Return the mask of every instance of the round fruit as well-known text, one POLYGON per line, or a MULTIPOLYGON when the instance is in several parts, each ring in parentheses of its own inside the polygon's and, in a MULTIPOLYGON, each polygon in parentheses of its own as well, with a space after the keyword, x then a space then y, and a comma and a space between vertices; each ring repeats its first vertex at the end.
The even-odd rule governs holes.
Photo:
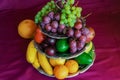
POLYGON ((61 39, 57 40, 56 44, 56 48, 58 52, 65 52, 69 49, 69 45, 67 41, 67 39, 61 39))
POLYGON ((52 38, 47 38, 48 43, 51 45, 55 45, 56 41, 56 39, 52 38))
POLYGON ((89 54, 85 53, 82 54, 74 59, 79 63, 77 64, 91 64, 93 60, 91 56, 89 54))
POLYGON ((66 66, 62 65, 58 65, 57 67, 56 65, 53 71, 54 74, 57 79, 63 79, 67 77, 68 75, 68 68, 66 66))
POLYGON ((49 60, 50 64, 54 67, 58 65, 64 65, 65 61, 65 59, 59 58, 55 58, 57 59, 50 58, 49 60))
POLYGON ((78 63, 74 60, 68 60, 65 64, 66 68, 67 67, 69 71, 69 73, 74 73, 78 71, 79 67, 78 63))
POLYGON ((37 28, 34 39, 37 43, 41 43, 44 39, 44 36, 39 28, 37 28))
POLYGON ((23 21, 19 23, 18 28, 18 34, 22 37, 28 39, 33 37, 36 29, 37 27, 37 26, 34 22, 33 20, 27 19, 25 20, 23 20, 23 21))
POLYGON ((51 56, 54 56, 56 52, 55 48, 53 47, 47 47, 45 51, 45 53, 46 53, 51 56))
POLYGON ((95 32, 93 28, 92 27, 88 27, 89 31, 89 35, 88 33, 86 43, 90 42, 95 36, 95 32))

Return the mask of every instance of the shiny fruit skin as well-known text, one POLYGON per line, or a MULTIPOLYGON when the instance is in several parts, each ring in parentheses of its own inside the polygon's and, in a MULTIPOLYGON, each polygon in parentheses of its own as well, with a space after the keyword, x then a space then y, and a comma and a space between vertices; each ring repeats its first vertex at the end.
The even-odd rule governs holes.
POLYGON ((40 52, 38 52, 38 57, 39 63, 44 71, 49 75, 51 75, 49 76, 53 75, 53 71, 52 67, 49 62, 45 54, 40 52))
POLYGON ((34 40, 32 40, 28 45, 26 54, 26 58, 27 62, 32 63, 34 62, 37 54, 37 50, 34 45, 34 40))
POLYGON ((45 53, 49 55, 50 56, 54 56, 56 52, 55 48, 51 47, 47 47, 45 50, 45 53))
POLYGON ((54 67, 58 65, 64 65, 64 64, 66 60, 61 58, 55 58, 57 59, 51 58, 49 60, 50 64, 54 67))
POLYGON ((89 31, 89 34, 85 37, 87 37, 86 43, 88 43, 93 40, 93 39, 95 36, 95 32, 93 28, 92 27, 88 27, 89 31))
POLYGON ((64 65, 58 65, 56 66, 55 67, 53 71, 54 75, 57 79, 65 79, 68 75, 68 68, 64 65))
POLYGON ((44 36, 39 28, 37 28, 34 38, 34 39, 37 43, 41 43, 44 39, 44 36))
POLYGON ((69 45, 67 39, 60 39, 58 40, 57 40, 56 44, 56 48, 58 52, 65 52, 69 49, 69 45))
POLYGON ((71 73, 76 73, 78 71, 79 67, 78 63, 74 60, 68 60, 65 64, 65 65, 68 69, 70 74, 71 73))
POLYGON ((36 30, 37 26, 34 22, 33 20, 27 19, 22 21, 21 21, 18 26, 18 33, 22 38, 29 39, 33 37, 36 30))
POLYGON ((82 54, 74 59, 79 63, 77 64, 91 64, 93 60, 91 56, 89 54, 85 53, 82 54))

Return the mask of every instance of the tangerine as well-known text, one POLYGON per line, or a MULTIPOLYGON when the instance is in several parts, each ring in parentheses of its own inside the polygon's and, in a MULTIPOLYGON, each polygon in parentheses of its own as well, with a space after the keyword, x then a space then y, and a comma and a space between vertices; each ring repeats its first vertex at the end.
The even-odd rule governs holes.
POLYGON ((79 68, 78 63, 74 60, 68 60, 65 64, 66 68, 67 67, 69 71, 69 73, 73 73, 77 72, 79 68))
POLYGON ((65 79, 68 75, 68 68, 64 65, 57 65, 56 67, 55 65, 54 72, 53 70, 54 76, 58 79, 65 79))
POLYGON ((23 38, 28 39, 33 37, 36 30, 37 26, 34 22, 33 20, 27 19, 22 21, 21 21, 18 26, 18 34, 23 38))

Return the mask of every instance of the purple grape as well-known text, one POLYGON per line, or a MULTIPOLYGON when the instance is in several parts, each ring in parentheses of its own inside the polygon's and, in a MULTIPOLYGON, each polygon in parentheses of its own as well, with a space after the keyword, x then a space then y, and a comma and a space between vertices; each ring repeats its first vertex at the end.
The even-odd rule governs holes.
POLYGON ((51 47, 47 47, 45 51, 45 53, 49 55, 50 56, 54 56, 56 52, 55 48, 51 47))
POLYGON ((58 30, 57 30, 59 34, 63 33, 63 28, 62 30, 59 26, 58 30))
POLYGON ((69 37, 73 37, 74 33, 74 31, 71 27, 69 30, 68 28, 67 35, 69 37))
POLYGON ((48 47, 48 44, 46 43, 41 43, 42 48, 44 49, 48 47))
POLYGON ((76 53, 77 51, 77 47, 73 47, 75 48, 71 48, 70 51, 72 53, 76 53))
POLYGON ((58 1, 57 4, 60 8, 63 8, 64 7, 62 1, 58 1))
POLYGON ((52 11, 48 13, 48 15, 53 21, 54 15, 54 11, 53 13, 52 11))
POLYGON ((80 35, 79 41, 84 42, 86 42, 87 37, 83 35, 81 37, 80 35))
POLYGON ((52 38, 47 38, 48 43, 51 45, 55 45, 56 41, 56 39, 52 38))
POLYGON ((58 13, 54 15, 55 19, 55 20, 59 21, 60 19, 60 14, 58 13))
POLYGON ((81 31, 77 30, 76 29, 74 34, 75 38, 80 38, 81 34, 81 31))
POLYGON ((53 29, 54 28, 57 29, 58 27, 58 22, 56 21, 52 21, 51 25, 53 29))
POLYGON ((76 28, 74 29, 81 29, 82 27, 82 23, 80 22, 76 22, 74 27, 76 28))
POLYGON ((52 27, 51 32, 56 33, 57 31, 57 29, 53 28, 52 27))
POLYGON ((86 42, 77 41, 77 48, 79 51, 84 47, 85 43, 86 42))
POLYGON ((88 33, 89 35, 89 31, 90 32, 88 28, 82 28, 81 33, 82 31, 82 34, 86 36, 88 33))
POLYGON ((43 30, 45 27, 45 23, 43 22, 41 22, 40 25, 42 28, 43 30))
POLYGON ((75 40, 71 40, 69 43, 70 48, 78 47, 77 46, 77 42, 75 40))
POLYGON ((64 29, 65 27, 65 25, 64 24, 60 24, 59 27, 60 29, 64 29))
POLYGON ((46 16, 44 17, 43 18, 43 22, 46 24, 51 22, 51 21, 50 17, 46 16))
POLYGON ((47 32, 51 31, 52 27, 51 28, 50 24, 46 24, 45 27, 46 31, 49 31, 47 32))

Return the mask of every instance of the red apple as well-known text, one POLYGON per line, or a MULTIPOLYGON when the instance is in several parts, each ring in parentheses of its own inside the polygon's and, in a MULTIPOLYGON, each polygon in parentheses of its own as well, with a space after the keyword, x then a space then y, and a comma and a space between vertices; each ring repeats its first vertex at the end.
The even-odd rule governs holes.
POLYGON ((88 43, 93 40, 93 39, 95 36, 95 32, 93 28, 92 27, 88 27, 89 31, 89 34, 87 34, 86 38, 87 36, 86 43, 88 43))

